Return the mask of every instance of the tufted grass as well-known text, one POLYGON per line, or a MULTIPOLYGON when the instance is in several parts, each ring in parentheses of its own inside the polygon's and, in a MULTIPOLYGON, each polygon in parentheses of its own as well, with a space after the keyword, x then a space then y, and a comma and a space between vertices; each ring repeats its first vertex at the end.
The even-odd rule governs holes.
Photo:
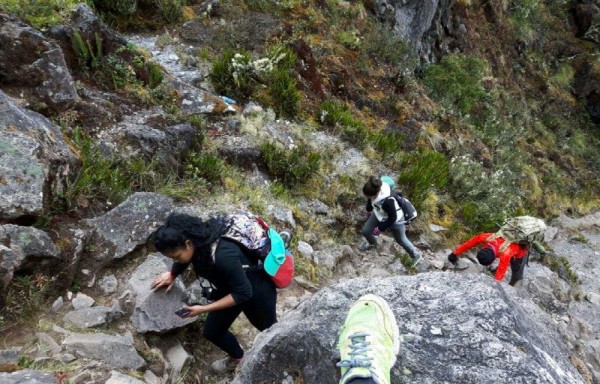
POLYGON ((47 307, 46 296, 51 286, 51 279, 46 273, 35 273, 31 275, 15 275, 7 287, 5 293, 4 304, 0 311, 0 331, 4 331, 10 328, 33 321, 41 309, 47 307))

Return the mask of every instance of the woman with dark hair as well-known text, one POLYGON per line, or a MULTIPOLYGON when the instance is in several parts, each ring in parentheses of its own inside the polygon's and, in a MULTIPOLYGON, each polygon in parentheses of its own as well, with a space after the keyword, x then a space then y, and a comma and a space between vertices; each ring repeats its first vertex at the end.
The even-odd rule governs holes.
POLYGON ((377 241, 376 236, 387 229, 391 229, 393 236, 397 243, 401 245, 413 260, 412 266, 415 266, 421 259, 421 254, 406 236, 406 231, 404 214, 396 199, 392 194, 391 187, 380 179, 374 176, 370 176, 368 181, 363 185, 363 194, 367 197, 366 208, 368 214, 368 218, 361 230, 361 234, 365 237, 366 241, 359 246, 359 250, 364 252, 377 246, 377 241))
POLYGON ((197 217, 173 212, 155 234, 155 248, 160 252, 174 261, 171 271, 159 275, 152 283, 152 288, 159 289, 165 287, 170 291, 176 278, 191 264, 196 274, 208 280, 215 287, 210 298, 213 302, 207 305, 183 306, 188 312, 182 317, 190 317, 208 313, 203 333, 204 337, 227 353, 227 357, 214 362, 211 367, 215 372, 222 373, 234 370, 244 356, 244 352, 229 328, 242 311, 251 323, 261 331, 268 328, 276 322, 276 302, 277 294, 275 286, 270 278, 262 268, 246 268, 258 265, 258 259, 253 252, 239 242, 223 236, 231 226, 232 220, 230 216, 217 216, 204 221, 197 217))

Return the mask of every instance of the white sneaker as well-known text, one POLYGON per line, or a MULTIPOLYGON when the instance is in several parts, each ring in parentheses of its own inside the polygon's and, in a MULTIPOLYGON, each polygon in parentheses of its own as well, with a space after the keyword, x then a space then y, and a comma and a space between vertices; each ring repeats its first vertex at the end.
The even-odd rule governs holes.
POLYGON ((223 358, 213 362, 210 367, 212 371, 216 373, 223 374, 229 372, 233 372, 238 366, 242 359, 235 359, 228 357, 223 358))
POLYGON ((365 241, 358 247, 359 251, 364 252, 368 250, 372 249, 376 247, 376 244, 371 244, 365 241))

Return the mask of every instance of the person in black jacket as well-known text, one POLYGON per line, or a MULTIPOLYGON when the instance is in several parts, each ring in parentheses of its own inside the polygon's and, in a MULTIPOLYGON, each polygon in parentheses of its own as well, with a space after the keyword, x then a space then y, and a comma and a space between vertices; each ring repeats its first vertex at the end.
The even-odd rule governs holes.
POLYGON ((363 187, 363 193, 367 198, 366 209, 368 214, 368 218, 361 230, 361 234, 365 237, 366 241, 358 247, 360 251, 365 251, 377 246, 377 241, 376 236, 390 228, 397 243, 401 245, 413 260, 412 266, 415 266, 421 259, 421 254, 406 236, 405 221, 404 215, 396 200, 392 195, 390 186, 372 175, 363 187))
POLYGON ((244 267, 258 264, 258 259, 251 256, 251 251, 235 241, 222 237, 229 225, 228 216, 218 216, 205 221, 199 218, 183 214, 172 213, 167 219, 165 224, 158 228, 155 234, 155 248, 160 252, 174 261, 171 271, 162 273, 152 282, 152 288, 157 289, 165 287, 170 291, 176 278, 191 264, 196 274, 208 280, 215 287, 210 298, 215 301, 207 305, 183 306, 189 312, 183 317, 190 317, 208 313, 203 333, 204 337, 227 353, 228 357, 216 361, 210 366, 215 372, 222 373, 234 370, 244 356, 244 352, 234 335, 228 329, 242 311, 251 323, 261 331, 276 323, 276 304, 277 292, 273 282, 262 268, 256 268, 245 271, 244 267))

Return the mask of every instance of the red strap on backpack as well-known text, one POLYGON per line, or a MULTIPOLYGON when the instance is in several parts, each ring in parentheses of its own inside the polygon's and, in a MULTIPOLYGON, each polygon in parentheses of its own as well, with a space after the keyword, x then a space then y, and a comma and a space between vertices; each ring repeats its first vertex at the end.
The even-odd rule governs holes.
POLYGON ((256 220, 262 228, 266 231, 268 231, 269 227, 260 217, 256 217, 256 220))

